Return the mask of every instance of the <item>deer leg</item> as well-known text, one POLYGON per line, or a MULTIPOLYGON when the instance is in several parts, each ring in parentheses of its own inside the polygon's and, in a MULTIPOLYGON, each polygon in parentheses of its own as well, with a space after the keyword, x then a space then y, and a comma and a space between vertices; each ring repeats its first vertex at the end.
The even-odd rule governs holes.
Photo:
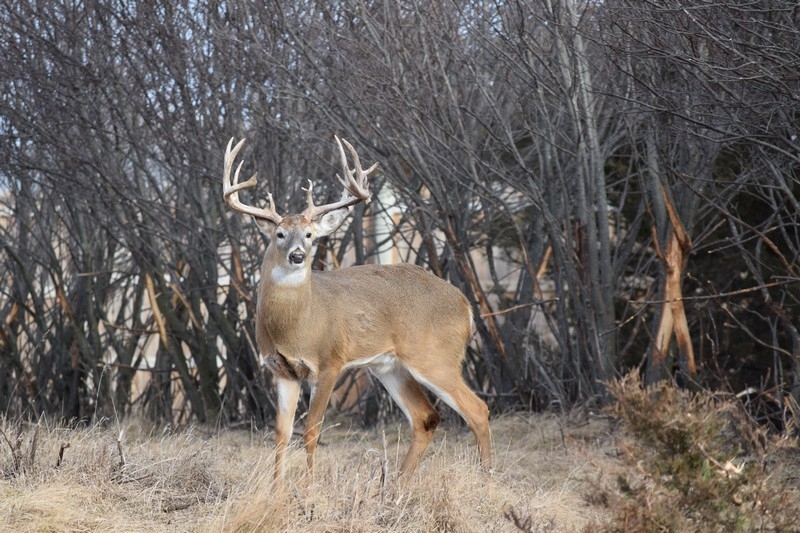
POLYGON ((400 475, 413 473, 417 466, 422 455, 429 444, 440 421, 440 416, 428 399, 426 392, 404 367, 398 364, 393 366, 391 370, 383 369, 378 370, 372 369, 373 374, 381 381, 393 399, 402 410, 410 422, 412 429, 412 441, 400 468, 400 475))
POLYGON ((452 394, 453 400, 456 406, 455 410, 466 420, 475 437, 482 467, 488 471, 491 471, 491 435, 489 423, 489 410, 487 404, 474 393, 459 375, 459 380, 452 394))
POLYGON ((460 373, 445 369, 440 370, 436 369, 424 375, 413 369, 409 369, 415 379, 424 385, 439 398, 456 411, 466 422, 475 436, 482 467, 487 470, 491 471, 491 436, 489 424, 489 411, 486 403, 482 400, 468 387, 460 373))
POLYGON ((295 412, 301 387, 301 381, 282 378, 276 378, 275 382, 277 390, 278 408, 275 424, 275 437, 276 445, 274 478, 283 480, 285 474, 285 455, 291 435, 295 412))
POLYGON ((313 472, 314 455, 318 442, 320 432, 326 410, 337 379, 339 375, 339 371, 327 371, 320 374, 313 388, 310 403, 304 440, 307 456, 307 464, 309 473, 313 472))

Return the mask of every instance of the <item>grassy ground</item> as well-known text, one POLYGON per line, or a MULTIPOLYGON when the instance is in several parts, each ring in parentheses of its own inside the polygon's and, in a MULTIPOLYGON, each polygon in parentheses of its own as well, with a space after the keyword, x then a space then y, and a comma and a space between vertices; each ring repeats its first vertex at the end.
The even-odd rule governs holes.
POLYGON ((354 430, 334 421, 326 426, 313 480, 304 474, 305 454, 296 443, 289 459, 289 475, 284 489, 272 484, 272 437, 270 432, 212 431, 201 428, 158 432, 139 423, 74 430, 37 426, 4 425, 0 445, 0 531, 68 532, 73 531, 188 531, 518 531, 511 514, 531 531, 573 531, 602 516, 606 509, 591 504, 601 468, 608 472, 619 467, 608 422, 601 419, 578 419, 516 414, 496 418, 492 424, 495 452, 495 473, 487 474, 478 469, 473 435, 457 425, 441 427, 413 477, 397 481, 391 474, 399 464, 407 446, 408 428, 400 423, 381 430, 354 430), (390 471, 388 481, 383 481, 383 469, 390 471))

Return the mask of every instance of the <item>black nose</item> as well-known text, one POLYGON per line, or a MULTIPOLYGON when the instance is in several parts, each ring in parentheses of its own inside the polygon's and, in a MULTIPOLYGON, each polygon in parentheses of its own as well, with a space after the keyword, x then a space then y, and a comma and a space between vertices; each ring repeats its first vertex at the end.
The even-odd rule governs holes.
POLYGON ((306 255, 302 250, 296 250, 289 254, 289 261, 294 264, 301 264, 305 261, 306 255))

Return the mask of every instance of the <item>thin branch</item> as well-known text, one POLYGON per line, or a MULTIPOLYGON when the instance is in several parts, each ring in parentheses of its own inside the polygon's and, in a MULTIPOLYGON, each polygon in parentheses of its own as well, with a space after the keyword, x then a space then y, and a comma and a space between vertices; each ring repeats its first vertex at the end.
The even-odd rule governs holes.
POLYGON ((703 296, 690 296, 665 300, 628 300, 629 303, 646 304, 658 304, 669 303, 679 301, 690 301, 711 300, 754 292, 768 288, 796 283, 800 283, 799 279, 789 279, 789 280, 763 284, 753 287, 729 292, 703 296))

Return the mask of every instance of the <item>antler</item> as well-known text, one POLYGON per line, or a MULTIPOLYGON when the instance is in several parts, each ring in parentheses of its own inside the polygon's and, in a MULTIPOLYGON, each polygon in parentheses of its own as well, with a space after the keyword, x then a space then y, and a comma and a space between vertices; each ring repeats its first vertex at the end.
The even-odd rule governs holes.
POLYGON ((308 206, 303 215, 311 220, 332 211, 349 207, 362 201, 369 203, 371 197, 367 176, 378 167, 377 162, 365 171, 361 167, 361 163, 356 151, 349 142, 334 136, 339 148, 341 159, 342 170, 345 177, 336 176, 344 188, 341 199, 337 202, 318 206, 314 206, 312 195, 313 185, 309 179, 309 185, 306 191, 308 206), (344 147, 351 153, 355 167, 352 171, 349 167, 344 147))
POLYGON ((234 138, 231 138, 227 146, 224 158, 223 195, 226 203, 233 209, 242 213, 251 215, 257 218, 267 220, 277 224, 281 223, 282 218, 275 209, 272 195, 268 193, 268 208, 264 209, 244 204, 239 200, 238 194, 240 190, 255 187, 257 183, 257 173, 255 173, 246 181, 239 184, 239 175, 243 162, 238 165, 231 183, 231 172, 234 161, 245 141, 245 138, 238 142, 235 147, 231 148, 233 143, 234 138))

